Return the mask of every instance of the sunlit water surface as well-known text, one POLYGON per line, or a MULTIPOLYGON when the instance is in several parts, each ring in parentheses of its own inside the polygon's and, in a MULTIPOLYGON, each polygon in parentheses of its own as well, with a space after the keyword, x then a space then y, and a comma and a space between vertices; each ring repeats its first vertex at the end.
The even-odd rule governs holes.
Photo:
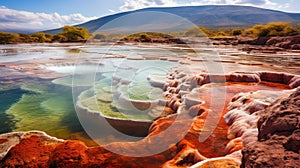
MULTIPOLYGON (((147 99, 149 95, 143 93, 154 88, 147 81, 147 77, 150 73, 164 75, 172 68, 178 66, 180 59, 184 61, 188 59, 191 54, 177 49, 168 49, 157 47, 120 46, 114 47, 104 45, 96 46, 84 46, 36 45, 8 45, 6 46, 0 46, 0 64, 5 65, 11 65, 16 64, 21 65, 36 62, 35 66, 44 69, 63 74, 64 77, 52 80, 33 78, 30 77, 8 83, 6 82, 1 82, 0 101, 0 133, 5 133, 15 131, 41 130, 52 136, 65 139, 78 139, 87 143, 87 145, 95 145, 93 141, 86 135, 78 119, 73 105, 72 86, 74 83, 86 91, 92 87, 98 88, 95 94, 99 94, 104 100, 100 102, 100 110, 108 115, 116 115, 114 110, 111 106, 111 100, 105 100, 105 98, 110 99, 110 95, 104 97, 112 87, 112 76, 133 81, 130 88, 125 88, 126 93, 131 99, 142 100, 147 99), (84 78, 90 75, 93 71, 97 72, 94 83, 86 85, 84 78), (89 60, 78 67, 75 66, 78 55, 77 49, 81 50, 79 60, 89 60), (72 73, 79 67, 81 77, 75 78, 72 84, 72 73), (148 58, 146 61, 141 58, 148 58), (133 75, 138 72, 139 75, 133 75), (116 56, 120 58, 113 58, 116 56)), ((231 49, 222 49, 220 53, 220 61, 225 73, 233 71, 253 71, 266 70, 283 71, 297 73, 297 66, 297 61, 299 57, 294 55, 287 58, 287 55, 269 57, 264 55, 239 55, 237 50, 231 49), (284 68, 290 64, 290 69, 284 68), (272 66, 269 66, 271 60, 272 66)), ((110 136, 102 138, 105 144, 112 139, 117 139, 117 137, 110 136)), ((201 70, 203 62, 199 61, 199 67, 194 68, 201 70)), ((147 120, 148 116, 136 116, 140 118, 147 120)))

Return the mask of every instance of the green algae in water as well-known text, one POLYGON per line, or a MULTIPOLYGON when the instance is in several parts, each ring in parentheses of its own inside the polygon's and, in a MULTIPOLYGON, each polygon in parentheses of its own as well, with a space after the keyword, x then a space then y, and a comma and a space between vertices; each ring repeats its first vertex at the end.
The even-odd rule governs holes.
POLYGON ((165 74, 167 70, 175 64, 167 62, 161 61, 150 61, 148 60, 144 61, 127 61, 123 62, 124 64, 116 66, 116 68, 122 68, 110 73, 104 73, 103 75, 104 79, 98 80, 95 83, 95 88, 82 92, 79 100, 81 105, 87 108, 92 111, 101 113, 103 116, 121 119, 146 120, 148 121, 151 120, 147 112, 152 109, 140 110, 139 111, 139 107, 143 108, 147 106, 147 103, 151 104, 158 100, 163 98, 162 92, 163 93, 162 89, 151 86, 147 78, 151 74, 165 74), (130 83, 120 85, 120 83, 113 81, 112 79, 119 81, 125 81, 130 83), (135 102, 130 105, 130 101, 137 101, 135 102), (141 105, 138 107, 134 106, 140 103, 141 105), (120 95, 123 98, 120 103, 120 95))
POLYGON ((80 103, 82 106, 87 108, 92 111, 97 112, 98 112, 104 116, 114 118, 122 119, 126 119, 141 120, 149 121, 151 120, 148 115, 144 114, 132 114, 124 113, 121 109, 122 113, 113 103, 102 102, 104 101, 98 100, 94 95, 93 97, 94 94, 92 90, 88 90, 83 92, 82 93, 80 96, 80 103))
POLYGON ((124 86, 121 90, 123 93, 123 95, 132 100, 140 100, 144 101, 151 100, 155 100, 161 98, 163 98, 163 94, 162 96, 163 90, 161 89, 152 87, 148 82, 133 82, 132 84, 128 86, 124 86))
POLYGON ((10 131, 22 131, 39 130, 44 131, 49 134, 56 137, 61 138, 67 139, 73 133, 83 132, 83 130, 77 118, 74 108, 72 98, 71 89, 72 88, 53 84, 49 81, 30 81, 30 84, 24 84, 21 88, 32 92, 22 94, 22 96, 18 101, 5 111, 6 114, 14 117, 15 123, 15 127, 10 131))
MULTIPOLYGON (((58 85, 69 86, 67 87, 80 86, 91 86, 94 84, 89 82, 91 80, 85 80, 84 77, 90 77, 88 76, 81 75, 81 77, 68 76, 60 78, 55 79, 51 82, 58 85)), ((99 78, 104 78, 100 76, 99 78)))
POLYGON ((21 89, 25 91, 28 91, 32 93, 38 93, 42 94, 46 91, 48 90, 48 86, 44 84, 40 83, 42 84, 38 84, 36 80, 34 83, 27 83, 27 82, 20 86, 21 89))
POLYGON ((5 113, 6 110, 10 108, 13 104, 19 101, 19 100, 26 91, 25 91, 21 89, 17 88, 18 89, 14 89, 3 91, 0 92, 0 98, 1 102, 0 103, 0 133, 5 133, 10 132, 15 129, 15 124, 16 120, 15 120, 13 115, 5 113))
MULTIPOLYGON (((139 113, 141 114, 135 113, 136 114, 125 113, 125 111, 129 111, 125 108, 120 106, 116 107, 117 106, 113 101, 113 95, 117 91, 116 86, 112 86, 110 78, 104 78, 104 79, 97 81, 95 87, 95 94, 93 89, 91 89, 83 92, 80 96, 80 100, 82 105, 93 111, 97 111, 103 115, 103 116, 116 118, 123 119, 133 119, 146 120, 150 120, 149 116, 147 114, 139 113)), ((149 98, 148 91, 145 90, 150 90, 154 88, 152 87, 151 87, 149 83, 144 83, 143 85, 144 87, 135 83, 131 89, 130 93, 129 95, 128 88, 125 86, 121 87, 121 93, 133 100, 150 100, 149 98)))
POLYGON ((72 85, 72 76, 68 76, 66 77, 58 78, 53 80, 52 82, 55 84, 57 84, 71 87, 72 85))

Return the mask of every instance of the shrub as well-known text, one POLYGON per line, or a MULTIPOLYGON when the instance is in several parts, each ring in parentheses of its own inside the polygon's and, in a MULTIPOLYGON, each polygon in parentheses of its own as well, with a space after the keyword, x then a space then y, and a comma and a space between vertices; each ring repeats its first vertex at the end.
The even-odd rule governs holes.
POLYGON ((47 42, 51 42, 52 40, 52 35, 43 33, 44 32, 38 32, 31 35, 31 36, 33 40, 33 41, 38 42, 42 42, 40 43, 47 42))
POLYGON ((242 30, 240 29, 235 29, 233 30, 232 31, 232 35, 237 36, 242 34, 242 30))
POLYGON ((215 36, 220 37, 228 36, 228 34, 223 31, 218 31, 215 36))
POLYGON ((132 34, 128 36, 123 37, 121 40, 122 41, 134 41, 147 42, 151 42, 153 38, 154 39, 164 39, 173 38, 172 36, 167 34, 155 32, 142 32, 140 33, 132 34))
POLYGON ((18 41, 24 43, 29 43, 34 42, 34 40, 30 35, 22 33, 19 33, 19 37, 18 41))
POLYGON ((105 34, 101 33, 97 33, 93 38, 96 39, 101 40, 105 40, 109 37, 105 34))
POLYGON ((55 42, 62 42, 67 41, 67 36, 66 38, 63 34, 59 33, 60 34, 56 34, 52 37, 52 41, 55 42))
POLYGON ((19 35, 17 34, 10 33, 4 32, 0 32, 0 44, 5 44, 14 43, 18 42, 19 35))
POLYGON ((245 30, 244 34, 247 35, 256 37, 277 36, 289 36, 298 35, 299 33, 298 29, 292 25, 288 22, 271 22, 266 25, 258 24, 260 25, 255 25, 251 28, 245 30))
POLYGON ((139 38, 141 42, 151 42, 151 39, 149 35, 145 33, 140 34, 140 37, 139 38))
POLYGON ((61 34, 66 37, 67 41, 74 42, 79 41, 86 40, 91 36, 86 28, 71 26, 64 26, 62 30, 62 33, 61 34))

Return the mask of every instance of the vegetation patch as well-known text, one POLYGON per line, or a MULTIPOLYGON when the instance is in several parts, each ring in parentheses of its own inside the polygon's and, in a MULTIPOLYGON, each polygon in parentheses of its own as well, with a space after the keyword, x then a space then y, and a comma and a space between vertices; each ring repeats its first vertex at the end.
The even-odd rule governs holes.
MULTIPOLYGON (((208 28, 201 26, 196 26, 189 28, 185 31, 171 32, 142 32, 129 35, 121 34, 107 34, 100 32, 95 33, 97 34, 90 34, 86 28, 73 26, 64 26, 61 33, 55 34, 54 35, 42 32, 38 32, 31 34, 27 34, 21 33, 17 34, 5 32, 0 32, 0 44, 28 43, 61 42, 83 42, 89 39, 92 39, 96 41, 115 41, 138 42, 168 43, 183 43, 179 38, 186 37, 197 37, 220 38, 236 36, 241 36, 254 38, 261 37, 286 36, 294 36, 300 34, 300 23, 296 24, 293 24, 289 22, 271 22, 267 24, 258 24, 251 27, 236 27, 208 28)), ((75 52, 79 52, 76 49, 75 52)))

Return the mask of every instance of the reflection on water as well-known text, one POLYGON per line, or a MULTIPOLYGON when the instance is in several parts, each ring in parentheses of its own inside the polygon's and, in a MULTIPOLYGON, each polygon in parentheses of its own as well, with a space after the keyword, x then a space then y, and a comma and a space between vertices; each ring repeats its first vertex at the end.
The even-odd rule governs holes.
POLYGON ((54 84, 50 81, 37 81, 32 80, 23 82, 29 82, 21 86, 21 89, 10 90, 0 93, 1 99, 7 101, 1 101, 1 119, 6 121, 0 123, 1 133, 13 131, 18 131, 41 130, 59 138, 70 139, 84 139, 89 144, 93 144, 84 133, 75 113, 72 98, 71 88, 69 87, 54 84))
POLYGON ((15 120, 13 115, 5 113, 6 110, 10 108, 10 105, 16 103, 26 91, 25 91, 21 89, 13 89, 11 90, 0 92, 0 129, 0 133, 4 133, 13 131, 15 128, 15 124, 16 120, 15 120))
MULTIPOLYGON (((79 122, 73 104, 72 87, 74 83, 78 86, 95 86, 96 90, 89 93, 88 88, 82 89, 86 91, 82 96, 89 98, 95 95, 98 99, 97 107, 90 106, 91 109, 99 110, 107 115, 121 117, 117 111, 122 108, 122 105, 113 103, 113 93, 118 92, 133 100, 145 100, 158 99, 157 95, 163 91, 154 89, 147 81, 147 77, 150 73, 159 74, 166 74, 171 67, 183 64, 195 71, 200 72, 205 69, 205 63, 202 58, 195 58, 194 53, 182 50, 178 47, 166 46, 162 47, 122 46, 117 46, 111 49, 107 46, 51 46, 9 45, 7 46, 0 46, 0 63, 3 69, 7 68, 6 72, 10 72, 8 65, 12 65, 15 67, 24 63, 33 68, 43 68, 63 74, 66 77, 58 78, 51 80, 44 80, 33 78, 27 78, 9 81, 1 77, 0 84, 2 91, 0 91, 0 133, 15 131, 39 130, 44 131, 53 136, 65 139, 78 139, 83 141, 90 145, 95 145, 85 133, 79 122), (75 68, 77 52, 68 52, 74 48, 81 51, 81 58, 87 62, 75 68), (112 78, 117 79, 122 79, 125 84, 120 86, 113 85, 112 78), (75 69, 79 70, 78 76, 73 83, 71 75, 75 69), (95 71, 97 72, 97 76, 92 76, 85 75, 95 71), (110 56, 115 56, 120 58, 110 58, 110 56), (191 62, 197 62, 192 65, 191 62), (17 60, 18 64, 14 65, 17 60), (126 79, 130 84, 126 83, 126 79)), ((290 54, 272 55, 262 54, 252 55, 240 52, 235 49, 223 49, 219 50, 221 60, 217 60, 224 69, 225 73, 233 71, 258 71, 267 70, 280 71, 300 74, 299 65, 300 54, 290 54)), ((139 116, 135 114, 132 118, 145 119, 150 119, 145 115, 139 116)), ((210 50, 209 48, 202 51, 205 56, 209 56, 210 50)), ((18 72, 25 74, 35 73, 30 71, 20 71, 13 69, 18 72)), ((110 136, 105 141, 117 138, 110 136)), ((5 78, 10 75, 6 74, 5 78)))

